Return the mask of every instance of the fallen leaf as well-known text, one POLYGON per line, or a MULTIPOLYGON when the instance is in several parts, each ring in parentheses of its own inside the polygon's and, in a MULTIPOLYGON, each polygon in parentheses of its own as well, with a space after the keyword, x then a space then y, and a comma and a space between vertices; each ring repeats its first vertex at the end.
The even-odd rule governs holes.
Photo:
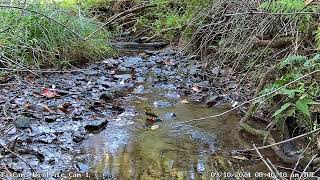
POLYGON ((7 133, 8 135, 12 135, 16 133, 17 131, 18 130, 14 127, 10 129, 7 133))
POLYGON ((31 104, 28 100, 24 105, 24 109, 33 109, 33 104, 31 104))
POLYGON ((308 5, 314 1, 315 0, 305 0, 305 4, 308 5))
POLYGON ((70 113, 68 112, 72 111, 67 109, 71 106, 71 103, 67 102, 66 102, 63 104, 58 106, 58 109, 63 112, 66 113, 70 113))
POLYGON ((45 112, 54 113, 54 111, 50 109, 47 105, 43 104, 40 104, 41 108, 42 107, 45 112))
POLYGON ((45 97, 50 98, 59 97, 60 96, 56 91, 56 90, 45 88, 40 95, 45 97))
POLYGON ((203 91, 197 86, 193 86, 191 89, 196 92, 199 93, 203 91))
POLYGON ((159 125, 153 125, 152 127, 151 125, 151 130, 155 130, 159 128, 159 125))
POLYGON ((34 83, 35 81, 35 76, 32 74, 30 74, 26 76, 25 79, 27 81, 31 83, 34 83))
POLYGON ((239 160, 249 160, 249 159, 243 156, 230 156, 233 158, 239 160))
POLYGON ((183 104, 188 104, 190 102, 186 99, 182 100, 179 102, 183 104))

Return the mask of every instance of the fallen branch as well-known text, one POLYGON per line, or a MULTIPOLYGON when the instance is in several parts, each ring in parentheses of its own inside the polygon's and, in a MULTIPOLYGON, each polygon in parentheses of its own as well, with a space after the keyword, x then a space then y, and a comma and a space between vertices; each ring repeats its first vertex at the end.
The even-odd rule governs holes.
MULTIPOLYGON (((267 167, 272 174, 274 174, 274 171, 273 170, 264 158, 256 147, 254 143, 253 146, 255 150, 260 158, 260 159, 267 167)), ((276 177, 272 176, 273 179, 279 179, 276 177)))
POLYGON ((300 175, 299 180, 301 180, 302 179, 304 174, 307 170, 313 161, 317 156, 317 154, 313 156, 306 166, 303 171, 300 175))
POLYGON ((269 46, 271 48, 284 48, 292 44, 292 42, 296 39, 292 37, 283 37, 281 38, 280 38, 276 40, 264 40, 256 39, 254 43, 255 43, 256 46, 261 47, 265 47, 269 46))

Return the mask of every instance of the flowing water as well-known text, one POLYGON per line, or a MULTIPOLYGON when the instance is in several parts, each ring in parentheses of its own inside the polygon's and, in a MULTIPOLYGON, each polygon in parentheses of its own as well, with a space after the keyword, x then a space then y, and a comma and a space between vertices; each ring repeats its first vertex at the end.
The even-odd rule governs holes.
POLYGON ((240 135, 238 125, 239 115, 235 113, 231 113, 227 115, 217 118, 194 122, 190 124, 178 123, 192 119, 215 115, 226 110, 225 108, 208 108, 200 103, 182 101, 182 98, 171 91, 173 84, 151 86, 146 82, 137 88, 144 89, 142 94, 133 92, 127 99, 129 105, 126 111, 117 118, 110 121, 107 128, 97 135, 93 135, 83 143, 82 147, 86 156, 86 161, 91 168, 90 175, 97 179, 217 179, 230 176, 231 180, 235 178, 236 172, 243 173, 238 177, 254 177, 253 173, 266 170, 263 164, 249 161, 241 162, 230 157, 230 152, 235 149, 251 147, 240 135), (146 127, 146 117, 144 107, 150 107, 154 114, 158 115, 162 121, 154 124, 154 128, 146 127))

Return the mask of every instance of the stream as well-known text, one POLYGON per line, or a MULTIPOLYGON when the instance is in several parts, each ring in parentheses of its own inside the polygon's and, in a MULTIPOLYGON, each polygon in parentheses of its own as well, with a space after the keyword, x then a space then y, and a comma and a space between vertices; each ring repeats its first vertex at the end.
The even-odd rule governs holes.
POLYGON ((14 172, 26 179, 38 178, 53 179, 220 179, 253 178, 255 172, 267 171, 262 162, 231 155, 232 150, 250 148, 252 143, 246 141, 239 132, 238 122, 241 116, 235 112, 217 118, 187 123, 182 123, 188 120, 215 115, 229 109, 223 106, 216 106, 209 108, 202 100, 204 96, 216 96, 209 89, 209 82, 205 81, 200 73, 201 66, 194 64, 186 64, 174 51, 154 52, 148 52, 111 59, 89 65, 84 71, 76 72, 48 74, 40 78, 29 75, 22 79, 17 78, 9 80, 18 84, 2 88, 0 96, 1 103, 7 110, 7 114, 0 119, 3 132, 1 143, 9 147, 14 142, 14 151, 19 154, 19 158, 5 150, 1 152, 2 157, 0 163, 7 168, 1 170, 14 172), (156 116, 153 120, 149 113, 156 116))

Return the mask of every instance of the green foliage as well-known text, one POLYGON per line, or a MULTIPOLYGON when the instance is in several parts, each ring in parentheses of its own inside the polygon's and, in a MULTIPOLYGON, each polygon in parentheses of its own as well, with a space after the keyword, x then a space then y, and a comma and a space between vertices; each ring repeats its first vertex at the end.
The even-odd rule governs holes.
POLYGON ((296 12, 303 9, 305 5, 304 2, 304 0, 272 0, 270 4, 270 1, 261 3, 261 8, 267 10, 271 11, 272 12, 283 13, 281 12, 287 13, 292 12, 296 12))
POLYGON ((315 34, 316 39, 318 48, 320 49, 320 27, 319 25, 318 29, 315 34))
MULTIPOLYGON (((28 12, 23 13, 19 10, 7 9, 0 9, 0 14, 2 22, 0 25, 0 31, 6 30, 0 34, 0 51, 6 56, 16 62, 15 64, 23 64, 29 66, 46 67, 63 65, 68 64, 75 64, 82 61, 86 61, 98 59, 110 53, 111 49, 107 43, 109 34, 105 31, 101 31, 97 33, 91 38, 85 41, 75 35, 64 27, 47 18, 28 12), (12 27, 10 29, 4 30, 8 27, 12 27)), ((29 6, 26 8, 45 14, 51 18, 62 23, 67 27, 80 34, 80 36, 85 37, 95 31, 100 25, 95 22, 82 16, 72 16, 70 11, 62 10, 49 4, 43 5, 38 4, 29 6)), ((15 65, 12 63, 8 65, 15 65)))
POLYGON ((172 40, 176 40, 179 34, 178 31, 185 33, 189 33, 187 29, 185 29, 186 26, 198 12, 195 10, 198 8, 207 8, 210 1, 206 0, 183 0, 179 1, 173 0, 153 0, 153 3, 157 5, 156 11, 153 11, 147 18, 148 20, 146 25, 152 28, 152 34, 157 34, 161 33, 165 39, 172 40), (164 29, 170 30, 162 33, 164 29))
POLYGON ((112 0, 61 0, 57 2, 52 0, 53 1, 47 0, 43 2, 46 4, 50 3, 54 3, 56 4, 60 7, 70 9, 75 9, 80 8, 83 10, 88 10, 92 9, 96 7, 103 8, 109 7, 111 4, 112 0))
MULTIPOLYGON (((283 105, 279 109, 274 112, 273 116, 278 123, 283 123, 286 118, 290 117, 294 117, 298 122, 302 126, 309 127, 307 128, 312 129, 319 126, 318 125, 315 119, 312 119, 311 112, 310 108, 316 109, 320 104, 315 101, 316 98, 320 96, 320 79, 313 79, 305 80, 282 89, 271 97, 269 97, 270 99, 274 97, 281 97, 281 102, 283 105)), ((275 81, 267 86, 262 93, 267 93, 279 88, 292 81, 308 73, 320 68, 320 56, 318 53, 313 59, 308 59, 303 56, 290 56, 281 62, 279 66, 279 72, 283 72, 281 78, 275 81)))
MULTIPOLYGON (((264 10, 276 13, 284 13, 303 12, 319 12, 320 10, 320 6, 318 5, 310 5, 306 7, 304 0, 271 0, 273 1, 263 2, 260 7, 260 8, 264 9, 264 10)), ((314 28, 315 17, 311 14, 302 14, 298 15, 286 16, 287 21, 288 20, 295 16, 298 26, 299 30, 303 32, 308 32, 309 28, 314 28)))

